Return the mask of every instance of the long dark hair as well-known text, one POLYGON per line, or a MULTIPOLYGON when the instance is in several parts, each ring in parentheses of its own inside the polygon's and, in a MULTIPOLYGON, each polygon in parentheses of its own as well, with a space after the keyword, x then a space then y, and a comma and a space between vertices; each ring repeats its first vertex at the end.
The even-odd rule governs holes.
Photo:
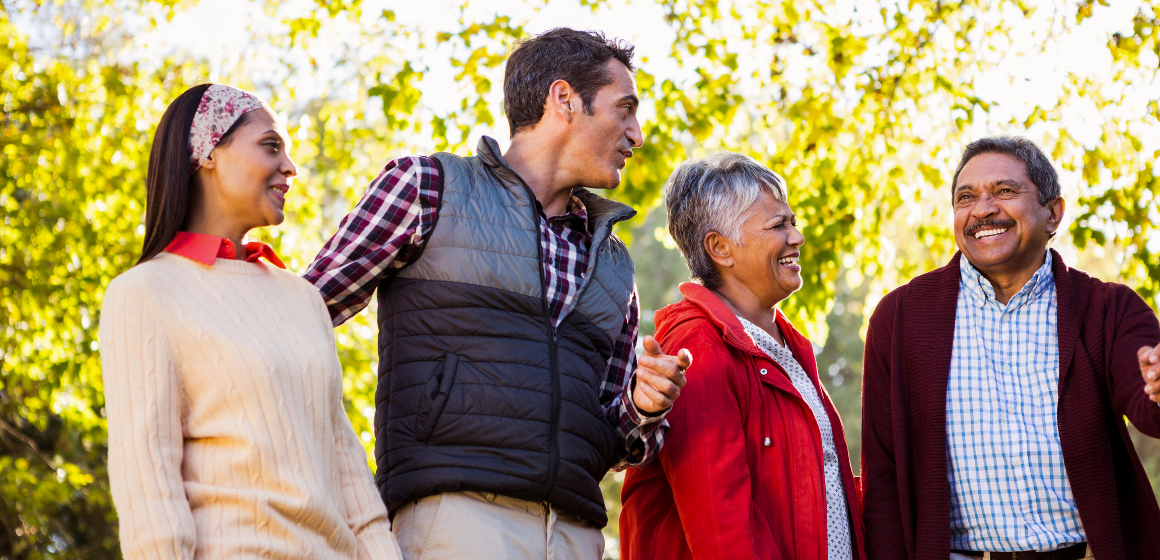
MULTIPOLYGON (((213 84, 202 84, 190 88, 176 98, 169 106, 159 122, 152 145, 147 172, 147 192, 144 242, 138 264, 148 261, 163 251, 181 229, 187 217, 190 204, 192 181, 189 138, 194 117, 205 91, 213 84)), ((216 146, 223 146, 228 143, 235 131, 248 120, 248 113, 242 115, 222 137, 216 146)))

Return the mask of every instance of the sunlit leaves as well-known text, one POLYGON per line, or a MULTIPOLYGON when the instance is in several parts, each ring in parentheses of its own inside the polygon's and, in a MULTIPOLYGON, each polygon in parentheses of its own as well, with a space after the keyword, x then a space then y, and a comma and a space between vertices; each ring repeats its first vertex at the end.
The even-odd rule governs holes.
MULTIPOLYGON (((624 169, 624 181, 611 195, 643 211, 618 231, 654 259, 640 259, 642 301, 654 308, 676 298, 672 285, 686 276, 679 257, 666 248, 662 217, 653 213, 668 175, 684 159, 722 148, 750 154, 787 178, 789 197, 807 241, 803 251, 804 288, 783 305, 793 321, 820 344, 829 328, 847 329, 828 359, 845 375, 856 375, 856 321, 886 290, 945 261, 955 249, 949 224, 949 181, 959 150, 986 124, 990 133, 1059 124, 1070 99, 1092 103, 1098 141, 1083 140, 1063 126, 1045 136, 1049 153, 1076 182, 1067 239, 1079 247, 1097 247, 1115 255, 1120 279, 1149 297, 1160 293, 1160 152, 1145 136, 1159 126, 1160 88, 1155 88, 1160 60, 1160 6, 1146 4, 1126 28, 1106 38, 1114 77, 1069 76, 1057 105, 1037 106, 1007 122, 993 122, 1004 106, 974 80, 995 64, 1008 27, 1035 8, 1020 2, 734 0, 719 2, 658 0, 675 37, 668 54, 678 70, 668 75, 656 61, 637 60, 645 142, 624 169), (1146 116, 1117 119, 1126 85, 1142 88, 1146 116)), ((0 555, 98 558, 116 555, 115 518, 108 498, 97 326, 104 285, 134 262, 141 242, 145 171, 152 131, 169 100, 188 86, 211 79, 207 68, 183 57, 137 65, 118 58, 127 43, 124 15, 140 11, 165 20, 198 3, 194 0, 22 2, 49 15, 40 29, 58 51, 38 53, 3 14, 0 21, 0 329, 0 555)), ((504 59, 515 42, 529 33, 515 8, 485 17, 467 15, 415 28, 387 9, 372 17, 355 2, 317 0, 303 5, 266 1, 264 12, 282 25, 276 32, 250 37, 254 48, 216 80, 261 91, 286 118, 300 172, 287 201, 287 224, 256 234, 273 243, 292 270, 302 271, 369 182, 393 156, 444 150, 469 155, 480 132, 503 130, 501 79, 504 59), (444 102, 427 98, 437 60, 453 72, 444 102), (277 51, 257 73, 250 59, 263 49, 277 51), (326 60, 329 43, 341 43, 341 54, 326 60)), ((336 331, 348 412, 369 453, 377 362, 375 314, 364 312, 336 331)), ((1105 10, 1106 0, 1073 3, 1065 25, 1080 25, 1105 10)), ((833 393, 856 410, 857 384, 852 379, 833 393)), ((607 0, 575 0, 599 13, 611 5, 607 0)))
POLYGON ((94 61, 73 66, 64 61, 32 57, 18 32, 4 19, 0 19, 0 34, 8 38, 0 47, 0 102, 4 107, 0 126, 0 218, 0 308, 4 332, 0 340, 0 530, 0 553, 22 558, 67 551, 67 556, 93 558, 112 556, 116 551, 116 524, 107 489, 104 411, 97 334, 102 288, 135 260, 139 246, 148 142, 142 131, 152 128, 159 115, 149 109, 148 99, 169 97, 171 89, 184 87, 180 65, 174 64, 166 75, 140 74, 135 67, 100 64, 94 61))

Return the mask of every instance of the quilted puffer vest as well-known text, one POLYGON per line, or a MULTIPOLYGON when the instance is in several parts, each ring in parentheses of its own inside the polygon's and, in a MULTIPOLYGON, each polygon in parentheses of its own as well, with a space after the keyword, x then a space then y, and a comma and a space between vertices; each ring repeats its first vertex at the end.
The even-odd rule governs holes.
POLYGON ((442 492, 479 491, 552 504, 603 527, 608 521, 598 482, 622 454, 616 426, 604 415, 598 398, 615 342, 623 330, 633 286, 633 266, 625 244, 610 233, 614 224, 636 214, 630 207, 580 189, 574 194, 585 203, 593 236, 584 281, 571 310, 558 327, 553 327, 544 288, 539 214, 531 191, 500 156, 495 140, 482 138, 475 157, 463 158, 441 152, 432 157, 440 167, 441 196, 437 221, 418 261, 381 281, 378 289, 379 351, 380 355, 375 424, 378 487, 391 512, 413 500, 442 492))

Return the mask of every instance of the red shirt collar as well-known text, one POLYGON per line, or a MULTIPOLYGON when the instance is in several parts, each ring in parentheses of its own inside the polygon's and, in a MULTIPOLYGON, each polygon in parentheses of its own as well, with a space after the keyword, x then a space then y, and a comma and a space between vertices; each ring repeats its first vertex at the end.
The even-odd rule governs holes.
MULTIPOLYGON (((236 255, 234 244, 227 239, 210 235, 187 232, 178 232, 165 251, 211 266, 217 258, 230 259, 235 259, 236 255)), ((245 262, 257 262, 259 258, 264 258, 272 264, 285 270, 285 266, 269 245, 259 242, 250 242, 245 244, 246 255, 245 262)))

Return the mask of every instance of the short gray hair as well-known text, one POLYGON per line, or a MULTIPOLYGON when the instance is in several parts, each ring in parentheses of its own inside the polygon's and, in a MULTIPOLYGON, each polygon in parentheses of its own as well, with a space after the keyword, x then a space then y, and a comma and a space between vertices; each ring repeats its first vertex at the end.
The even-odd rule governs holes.
POLYGON ((987 137, 971 142, 964 150, 952 180, 952 203, 954 199, 954 194, 961 171, 972 158, 985 153, 1005 154, 1019 159, 1025 166, 1028 177, 1038 188, 1038 200, 1042 207, 1061 196, 1061 190, 1058 175, 1050 159, 1037 144, 1027 139, 1013 136, 1001 136, 999 137, 987 137))
POLYGON ((763 191, 769 191, 778 202, 786 203, 785 181, 778 174, 746 155, 732 152, 716 152, 702 158, 688 160, 679 165, 669 178, 665 188, 665 199, 668 215, 668 229, 685 258, 693 279, 710 289, 720 286, 721 278, 714 263, 704 248, 704 238, 711 230, 739 243, 742 224, 749 216, 753 205, 763 191))

